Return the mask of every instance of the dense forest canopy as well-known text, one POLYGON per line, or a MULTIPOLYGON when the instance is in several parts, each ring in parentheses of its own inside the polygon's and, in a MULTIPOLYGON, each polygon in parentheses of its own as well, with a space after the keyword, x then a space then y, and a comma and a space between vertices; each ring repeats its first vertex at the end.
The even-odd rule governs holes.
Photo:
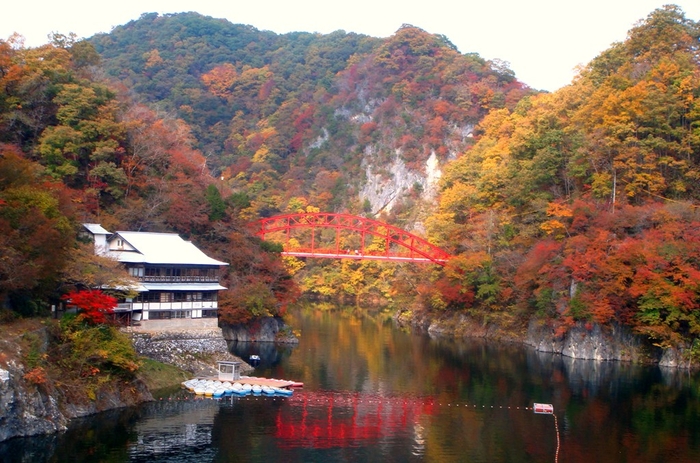
POLYGON ((626 324, 662 346, 694 341, 700 331, 700 222, 697 208, 700 192, 700 25, 674 6, 665 6, 636 23, 625 41, 614 45, 586 65, 572 84, 554 93, 537 93, 516 78, 505 63, 458 52, 448 39, 406 24, 385 40, 341 31, 326 35, 301 32, 280 35, 192 13, 165 15, 151 14, 84 41, 56 33, 51 44, 27 50, 16 36, 0 42, 0 249, 0 297, 8 305, 36 312, 42 301, 89 280, 77 259, 79 244, 69 232, 81 221, 100 222, 109 229, 177 231, 232 265, 222 303, 230 320, 245 319, 253 306, 277 313, 301 290, 324 296, 405 303, 413 298, 432 311, 465 311, 478 319, 520 329, 531 319, 543 319, 562 333, 575 323, 626 324), (351 261, 309 262, 280 258, 273 246, 261 245, 246 234, 244 223, 277 213, 320 210, 370 215, 424 235, 455 255, 445 269, 351 261), (57 235, 49 250, 38 230, 57 235))
POLYGON ((105 71, 144 100, 165 111, 174 112, 189 125, 211 172, 227 180, 228 187, 251 199, 249 218, 287 210, 298 196, 321 210, 361 209, 356 199, 364 175, 363 160, 382 166, 399 151, 403 162, 420 171, 433 150, 443 161, 460 153, 467 145, 466 133, 492 108, 512 107, 528 91, 502 63, 490 63, 473 54, 461 55, 445 37, 433 35, 407 24, 385 40, 339 31, 326 35, 299 32, 280 35, 191 13, 162 16, 151 13, 89 41, 102 56, 105 71))
POLYGON ((513 313, 556 320, 562 331, 576 321, 628 324, 664 345, 686 335, 695 340, 700 328, 700 258, 697 231, 699 226, 700 108, 700 26, 683 15, 676 7, 668 6, 653 12, 630 31, 626 42, 616 44, 587 65, 572 84, 554 93, 525 98, 513 109, 493 110, 479 125, 477 143, 446 168, 438 213, 431 217, 430 232, 460 256, 453 263, 460 271, 450 281, 460 280, 460 290, 471 294, 482 315, 512 317, 513 313), (473 284, 464 286, 463 274, 470 275, 473 284))

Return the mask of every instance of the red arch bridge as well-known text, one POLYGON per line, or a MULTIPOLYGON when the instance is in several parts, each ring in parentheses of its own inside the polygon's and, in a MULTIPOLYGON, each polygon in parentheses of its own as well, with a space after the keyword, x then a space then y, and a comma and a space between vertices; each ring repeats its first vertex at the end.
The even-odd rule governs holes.
POLYGON ((283 255, 302 257, 383 260, 387 261, 432 263, 444 265, 451 256, 444 250, 413 234, 394 226, 374 220, 349 214, 323 213, 297 213, 264 218, 252 223, 255 234, 265 240, 281 242, 284 248, 283 255))

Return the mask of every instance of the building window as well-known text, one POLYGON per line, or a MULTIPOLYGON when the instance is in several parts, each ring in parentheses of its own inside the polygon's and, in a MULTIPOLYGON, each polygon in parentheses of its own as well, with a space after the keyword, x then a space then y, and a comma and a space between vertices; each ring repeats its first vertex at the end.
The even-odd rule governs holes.
POLYGON ((216 318, 217 316, 217 310, 202 310, 202 318, 216 318))
POLYGON ((174 298, 173 297, 173 293, 167 292, 161 292, 160 295, 160 302, 162 303, 166 303, 173 302, 174 298))
POLYGON ((138 302, 160 302, 160 292, 156 291, 144 291, 146 292, 142 292, 136 297, 135 301, 138 302))
POLYGON ((144 268, 142 267, 130 267, 128 270, 130 275, 136 277, 143 277, 144 275, 144 268))
POLYGON ((173 318, 191 318, 191 311, 187 310, 185 311, 174 311, 173 314, 173 318))
POLYGON ((171 311, 149 311, 149 319, 156 320, 170 319, 171 317, 171 311))
POLYGON ((173 295, 173 302, 198 302, 204 300, 208 300, 203 298, 203 292, 174 292, 173 295))

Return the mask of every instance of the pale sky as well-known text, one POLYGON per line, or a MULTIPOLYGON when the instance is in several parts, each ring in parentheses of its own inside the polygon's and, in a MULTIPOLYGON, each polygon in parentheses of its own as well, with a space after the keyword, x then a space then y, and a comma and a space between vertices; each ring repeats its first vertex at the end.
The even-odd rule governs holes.
POLYGON ((499 59, 509 63, 517 78, 534 88, 553 91, 571 82, 578 65, 586 64, 613 43, 625 40, 627 32, 636 22, 647 17, 649 13, 667 3, 679 4, 688 19, 700 21, 700 0, 694 0, 462 0, 352 0, 343 3, 324 0, 121 0, 106 2, 91 0, 14 0, 3 6, 0 18, 0 39, 6 39, 15 31, 26 38, 25 46, 37 46, 48 42, 47 35, 53 31, 65 34, 73 32, 83 39, 139 18, 142 13, 157 12, 162 14, 191 11, 278 33, 297 31, 328 33, 338 30, 361 33, 377 37, 389 37, 405 23, 417 26, 431 33, 444 35, 463 53, 477 52, 484 59, 499 59))

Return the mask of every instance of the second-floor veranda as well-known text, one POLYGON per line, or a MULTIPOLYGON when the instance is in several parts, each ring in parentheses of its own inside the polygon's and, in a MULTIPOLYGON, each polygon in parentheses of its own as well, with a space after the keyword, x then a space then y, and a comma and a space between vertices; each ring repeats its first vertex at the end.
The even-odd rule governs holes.
POLYGON ((130 275, 140 282, 147 283, 218 283, 220 280, 220 272, 218 267, 190 266, 160 266, 138 265, 132 265, 127 267, 130 275))

